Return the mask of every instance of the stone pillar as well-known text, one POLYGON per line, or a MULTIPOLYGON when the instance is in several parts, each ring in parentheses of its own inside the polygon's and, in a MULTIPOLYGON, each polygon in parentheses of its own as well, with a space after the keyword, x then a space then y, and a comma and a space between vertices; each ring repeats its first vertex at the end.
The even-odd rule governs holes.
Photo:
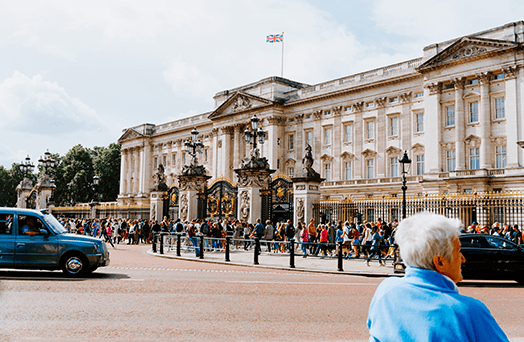
MULTIPOLYGON (((425 174, 432 175, 438 177, 441 156, 440 155, 441 127, 442 125, 440 111, 441 83, 430 83, 425 85, 426 90, 425 93, 426 97, 424 109, 424 132, 426 144, 425 145, 425 174)), ((414 167, 417 162, 414 160, 414 167)))
POLYGON ((466 170, 466 164, 464 140, 465 136, 465 122, 464 103, 463 99, 465 79, 464 77, 456 78, 451 80, 455 88, 455 130, 456 170, 466 170))
POLYGON ((212 177, 204 175, 181 175, 178 176, 179 184, 179 212, 178 217, 183 221, 188 221, 199 218, 198 215, 198 199, 199 193, 205 192, 207 185, 207 180, 212 177))
POLYGON ((218 151, 218 129, 214 128, 211 132, 210 136, 212 137, 212 179, 216 179, 218 175, 218 158, 219 160, 218 151))
POLYGON ((167 193, 164 191, 151 191, 150 196, 150 219, 153 220, 160 222, 163 220, 164 213, 163 211, 164 205, 163 207, 164 195, 167 193))
POLYGON ((480 168, 484 169, 493 168, 491 145, 491 121, 490 98, 489 94, 490 78, 490 74, 487 72, 476 74, 480 82, 480 106, 479 110, 480 132, 481 143, 480 150, 480 168))
POLYGON ((142 147, 137 147, 135 150, 135 155, 134 168, 133 173, 134 171, 134 181, 135 179, 134 186, 134 191, 133 191, 135 196, 139 194, 140 192, 140 183, 142 176, 140 172, 142 147))
POLYGON ((25 177, 16 188, 17 194, 17 202, 16 207, 19 208, 27 208, 27 199, 33 187, 32 181, 25 177))
POLYGON ((233 162, 232 158, 233 154, 231 140, 232 135, 234 132, 234 126, 227 126, 222 128, 223 135, 222 138, 222 166, 223 170, 222 173, 225 178, 232 180, 233 171, 233 162))
POLYGON ((364 103, 362 102, 357 102, 352 105, 353 111, 355 112, 354 131, 354 141, 355 161, 355 165, 353 165, 354 179, 363 179, 362 170, 364 169, 364 165, 363 159, 360 153, 363 149, 363 124, 362 111, 364 103))
MULTIPOLYGON (((234 140, 233 145, 234 143, 233 152, 233 167, 235 168, 239 168, 240 166, 240 161, 241 157, 240 152, 240 146, 243 142, 243 136, 242 138, 243 129, 243 125, 239 124, 235 124, 237 125, 234 125, 234 140)), ((238 177, 234 173, 233 177, 233 181, 236 182, 238 177)))
POLYGON ((344 128, 341 122, 341 118, 342 106, 332 107, 332 112, 334 116, 333 135, 332 145, 333 147, 332 152, 333 150, 332 171, 332 180, 342 180, 341 173, 341 166, 340 159, 341 149, 343 142, 342 135, 342 131, 344 128))
MULTIPOLYGON (((313 112, 314 122, 313 141, 313 145, 312 147, 313 151, 313 155, 318 159, 321 155, 321 150, 323 135, 322 127, 321 122, 322 120, 323 110, 318 110, 313 112)), ((313 167, 319 169, 322 167, 321 162, 317 162, 313 167)))
POLYGON ((505 104, 506 132, 507 139, 506 152, 507 168, 516 168, 520 166, 521 161, 518 155, 522 153, 521 150, 515 142, 522 141, 524 130, 523 132, 522 122, 519 122, 517 113, 518 109, 517 100, 519 97, 517 93, 517 66, 504 68, 505 92, 505 96, 504 100, 505 104))
POLYGON ((320 190, 320 182, 314 181, 299 181, 293 183, 294 191, 294 224, 297 225, 299 221, 306 226, 310 221, 313 216, 313 203, 321 197, 320 190))
POLYGON ((375 99, 375 105, 377 109, 377 114, 375 136, 375 142, 376 149, 378 153, 375 159, 376 170, 376 174, 378 178, 384 178, 386 175, 385 159, 386 141, 387 137, 386 126, 386 119, 385 106, 387 102, 387 97, 384 97, 375 99), (379 160, 381 156, 383 160, 379 160))
POLYGON ((297 114, 293 117, 295 118, 296 128, 296 134, 295 151, 294 156, 295 154, 295 161, 297 161, 301 158, 298 152, 305 148, 304 141, 304 135, 303 122, 304 114, 297 114))
MULTIPOLYGON (((411 138, 412 136, 411 131, 411 127, 412 117, 410 105, 411 96, 411 92, 407 92, 409 93, 404 93, 399 95, 401 106, 401 110, 399 122, 400 125, 399 130, 401 142, 401 150, 408 150, 412 147, 412 142, 411 138)), ((400 171, 399 174, 400 177, 400 171)))
POLYGON ((128 150, 126 149, 122 149, 121 152, 121 160, 120 181, 120 191, 119 189, 120 196, 124 196, 126 192, 126 189, 125 189, 127 181, 126 178, 126 161, 128 150))
POLYGON ((39 210, 48 208, 49 200, 52 198, 53 192, 56 187, 51 177, 45 174, 43 174, 38 181, 36 188, 37 192, 35 207, 36 210, 39 210))
MULTIPOLYGON (((277 172, 284 173, 285 161, 284 157, 288 150, 288 146, 287 137, 285 134, 284 126, 287 120, 283 117, 275 116, 273 117, 269 117, 267 120, 269 124, 266 130, 267 136, 267 140, 264 145, 267 145, 265 149, 266 155, 270 165, 272 168, 277 169, 277 172), (279 139, 280 139, 280 146, 276 146, 279 139), (281 160, 279 165, 278 160, 281 160)), ((260 148, 264 147, 259 145, 260 148)), ((261 154, 264 156, 264 153, 261 154)))
POLYGON ((258 218, 262 219, 262 212, 261 191, 263 188, 267 188, 271 181, 271 174, 275 172, 275 170, 263 169, 238 169, 234 171, 238 174, 238 203, 237 210, 238 208, 237 218, 246 222, 255 224, 258 218))

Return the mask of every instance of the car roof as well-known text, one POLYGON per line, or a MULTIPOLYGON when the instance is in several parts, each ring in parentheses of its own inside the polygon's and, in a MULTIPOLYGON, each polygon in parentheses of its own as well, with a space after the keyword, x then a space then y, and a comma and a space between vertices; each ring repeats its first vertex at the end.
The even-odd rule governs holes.
POLYGON ((47 209, 38 210, 22 208, 4 207, 0 207, 0 213, 11 212, 11 213, 24 214, 32 214, 40 216, 40 215, 44 215, 48 213, 47 209))

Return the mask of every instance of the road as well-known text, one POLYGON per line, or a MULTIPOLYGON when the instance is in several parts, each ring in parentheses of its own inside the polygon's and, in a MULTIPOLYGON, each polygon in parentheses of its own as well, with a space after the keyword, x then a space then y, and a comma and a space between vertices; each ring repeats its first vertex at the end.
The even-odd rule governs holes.
MULTIPOLYGON (((0 270, 0 341, 204 341, 366 341, 368 337, 366 325, 367 310, 374 291, 382 279, 346 275, 310 273, 231 266, 160 258, 147 254, 148 246, 117 245, 117 249, 111 251, 111 266, 98 269, 89 279, 68 279, 58 272, 0 270)), ((520 318, 524 308, 524 288, 511 281, 488 282, 484 281, 468 281, 460 284, 460 293, 483 300, 512 341, 524 341, 524 329, 520 318)))

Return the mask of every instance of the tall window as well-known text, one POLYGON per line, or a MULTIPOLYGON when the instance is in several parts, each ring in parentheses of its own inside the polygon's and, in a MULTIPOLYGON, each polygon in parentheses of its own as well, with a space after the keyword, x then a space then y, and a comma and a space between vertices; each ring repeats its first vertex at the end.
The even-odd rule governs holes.
POLYGON ((399 164, 398 161, 398 157, 394 157, 390 158, 390 177, 398 177, 398 168, 399 164))
POLYGON ((374 178, 374 160, 372 159, 366 161, 366 174, 368 179, 370 179, 374 178))
POLYGON ((158 165, 158 159, 156 156, 154 159, 154 169, 157 169, 158 165))
POLYGON ((167 156, 164 155, 163 158, 163 166, 167 166, 167 156))
POLYGON ((344 141, 347 142, 351 142, 352 140, 352 125, 350 124, 344 126, 344 141))
POLYGON ((455 110, 454 106, 449 106, 447 107, 446 108, 446 126, 454 126, 455 124, 455 110))
POLYGON ((352 162, 350 161, 348 161, 344 163, 344 179, 347 180, 351 180, 352 178, 352 162))
POLYGON ((496 168, 505 168, 506 166, 506 145, 501 145, 503 146, 496 146, 496 168))
POLYGON ((454 171, 456 167, 456 163, 455 150, 448 150, 450 151, 446 151, 446 157, 447 167, 447 171, 454 171))
POLYGON ((326 181, 331 181, 331 164, 325 164, 324 167, 324 176, 326 181))
POLYGON ((292 133, 290 136, 289 134, 288 141, 288 148, 289 150, 293 150, 294 148, 294 136, 292 133))
POLYGON ((331 145, 331 128, 325 128, 324 133, 324 145, 331 145))
POLYGON ((504 97, 500 98, 495 99, 495 119, 501 119, 505 118, 504 98, 504 97))
POLYGON ((391 117, 390 120, 390 136, 398 136, 398 117, 391 117))
POLYGON ((186 165, 186 153, 182 153, 182 161, 183 165, 186 165))
POLYGON ((294 174, 294 169, 293 167, 289 167, 288 170, 288 174, 289 176, 293 176, 294 174))
POLYGON ((422 113, 418 113, 420 114, 416 114, 416 132, 423 132, 424 130, 424 114, 422 113))
POLYGON ((420 154, 422 155, 417 155, 416 157, 417 171, 417 175, 423 175, 424 173, 424 154, 420 154))
POLYGON ((313 147, 312 138, 312 131, 307 131, 305 135, 306 135, 306 146, 309 145, 312 147, 313 147))
POLYGON ((374 125, 373 121, 367 121, 366 124, 366 139, 373 139, 374 135, 374 125))
POLYGON ((208 162, 208 149, 206 149, 204 150, 205 162, 208 162))
POLYGON ((176 165, 176 154, 175 152, 172 156, 172 166, 175 167, 176 165))
POLYGON ((473 123, 478 122, 479 120, 478 106, 478 102, 472 102, 468 104, 470 105, 469 106, 470 122, 473 123))
POLYGON ((480 167, 479 148, 472 148, 471 147, 469 156, 470 164, 470 169, 479 169, 480 167))

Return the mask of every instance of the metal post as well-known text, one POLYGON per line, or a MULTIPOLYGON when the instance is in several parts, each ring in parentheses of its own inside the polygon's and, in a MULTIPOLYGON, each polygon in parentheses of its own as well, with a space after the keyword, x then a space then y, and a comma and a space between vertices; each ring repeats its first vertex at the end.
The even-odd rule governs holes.
POLYGON ((258 257, 259 255, 260 246, 260 242, 258 237, 255 237, 255 241, 254 256, 254 265, 259 265, 258 257))
POLYGON ((153 253, 156 253, 157 251, 156 240, 156 236, 157 238, 156 234, 153 233, 152 238, 152 249, 153 253))
POLYGON ((160 233, 160 254, 164 254, 164 234, 162 233, 160 233))
POLYGON ((200 243, 200 255, 199 257, 200 259, 204 259, 204 236, 203 234, 199 234, 200 241, 199 245, 200 243))
POLYGON ((181 233, 176 233, 177 237, 176 254, 177 256, 181 256, 181 233))
POLYGON ((225 257, 225 261, 227 262, 230 262, 230 235, 226 236, 225 257))
POLYGON ((295 244, 294 238, 291 238, 290 241, 290 268, 295 268, 295 255, 294 251, 295 249, 294 242, 295 244))
POLYGON ((406 205, 407 207, 406 200, 406 192, 407 188, 406 183, 406 177, 404 172, 403 174, 402 186, 401 188, 403 192, 402 212, 402 219, 405 219, 406 217, 406 205))
POLYGON ((339 241, 338 244, 338 271, 343 272, 343 258, 342 247, 343 241, 339 241))

